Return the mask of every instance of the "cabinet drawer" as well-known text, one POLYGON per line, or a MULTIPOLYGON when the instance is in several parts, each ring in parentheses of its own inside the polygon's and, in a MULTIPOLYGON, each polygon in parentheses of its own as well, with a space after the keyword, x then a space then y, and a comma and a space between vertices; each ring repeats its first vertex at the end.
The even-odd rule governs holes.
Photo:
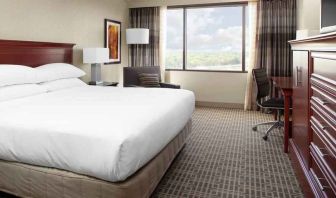
POLYGON ((336 81, 336 52, 312 52, 312 57, 314 58, 313 71, 314 69, 313 73, 323 76, 331 80, 336 81))
MULTIPOLYGON (((328 113, 332 117, 334 121, 336 120, 336 62, 336 52, 312 52, 312 56, 314 59, 313 73, 311 75, 311 86, 313 99, 319 104, 322 109, 328 113)), ((335 126, 335 122, 333 123, 335 126)))
MULTIPOLYGON (((320 190, 322 195, 323 194, 327 197, 335 197, 336 195, 336 183, 335 170, 331 170, 336 167, 330 167, 330 165, 334 165, 334 161, 333 162, 333 164, 328 163, 328 161, 333 160, 335 160, 330 154, 327 149, 324 148, 319 145, 316 145, 315 142, 310 144, 310 153, 312 157, 312 164, 310 169, 316 188, 320 190), (328 157, 332 157, 329 160, 328 157)), ((319 142, 317 142, 317 144, 322 144, 319 142)))
MULTIPOLYGON (((313 131, 313 139, 312 141, 319 146, 323 147, 329 151, 332 157, 334 157, 336 160, 336 137, 335 130, 334 132, 331 128, 327 127, 326 126, 320 118, 316 116, 312 116, 311 119, 311 127, 313 131), (317 142, 320 142, 324 144, 320 145, 322 144, 317 144, 317 142)), ((335 172, 336 170, 336 165, 335 167, 335 172)))
POLYGON ((334 117, 335 119, 336 115, 336 81, 326 78, 317 74, 312 74, 311 81, 311 87, 313 94, 312 92, 312 97, 316 99, 314 100, 320 104, 322 108, 326 108, 334 117))
POLYGON ((326 132, 335 139, 336 139, 336 128, 335 121, 336 123, 335 116, 332 114, 335 113, 331 110, 327 108, 323 107, 323 105, 319 103, 315 97, 312 97, 311 104, 312 115, 311 120, 316 121, 315 124, 319 124, 317 126, 324 132, 326 132))

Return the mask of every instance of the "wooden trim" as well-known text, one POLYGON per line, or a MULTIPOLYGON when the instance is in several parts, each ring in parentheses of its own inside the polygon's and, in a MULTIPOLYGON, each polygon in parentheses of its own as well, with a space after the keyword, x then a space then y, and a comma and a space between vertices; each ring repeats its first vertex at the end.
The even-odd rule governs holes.
POLYGON ((295 144, 291 138, 289 141, 289 156, 296 175, 300 182, 300 186, 304 193, 305 197, 310 198, 314 198, 314 194, 317 194, 313 183, 310 177, 309 171, 306 167, 297 149, 295 144))
MULTIPOLYGON (((311 98, 313 95, 313 90, 311 89, 312 79, 311 77, 314 71, 314 60, 311 55, 313 53, 310 51, 308 51, 308 108, 309 106, 308 111, 308 143, 307 141, 308 148, 306 148, 308 151, 309 154, 309 146, 312 141, 313 143, 313 132, 311 126, 311 122, 310 124, 309 119, 312 115, 313 117, 313 111, 311 108, 311 98)), ((308 164, 310 168, 312 165, 312 158, 310 157, 308 157, 308 164)))
POLYGON ((4 40, 0 39, 0 45, 3 46, 12 46, 29 47, 69 47, 71 48, 76 45, 72 43, 63 43, 47 42, 31 41, 27 41, 9 40, 4 40))
POLYGON ((323 59, 336 60, 336 53, 332 52, 312 52, 311 55, 313 58, 319 58, 323 59))
POLYGON ((336 32, 332 32, 334 33, 322 34, 310 37, 305 38, 303 39, 293 40, 289 41, 290 44, 303 43, 309 42, 320 41, 327 40, 336 39, 336 32))
POLYGON ((24 65, 32 67, 37 67, 45 64, 52 63, 67 63, 72 64, 73 60, 73 46, 76 44, 68 43, 59 43, 47 42, 27 41, 5 40, 0 40, 0 64, 9 64, 24 65))

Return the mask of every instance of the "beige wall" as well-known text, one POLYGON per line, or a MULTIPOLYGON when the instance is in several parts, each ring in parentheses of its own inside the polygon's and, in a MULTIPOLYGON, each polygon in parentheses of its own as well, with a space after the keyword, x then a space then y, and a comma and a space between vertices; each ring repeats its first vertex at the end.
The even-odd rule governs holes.
POLYGON ((320 5, 320 0, 297 0, 297 29, 300 30, 306 29, 311 30, 319 30, 320 28, 320 9, 321 3, 320 5))
MULTIPOLYGON (((74 64, 84 69, 88 73, 84 78, 85 82, 90 80, 90 69, 89 65, 83 65, 82 60, 82 48, 87 47, 104 47, 104 19, 107 18, 121 21, 123 29, 122 35, 123 35, 127 26, 128 9, 125 0, 0 0, 0 39, 23 40, 76 43, 74 54, 74 64)), ((103 66, 103 79, 107 81, 118 81, 121 75, 121 66, 127 64, 127 51, 124 36, 122 36, 122 65, 109 65, 103 66)))
MULTIPOLYGON (((121 73, 122 66, 127 66, 127 47, 125 43, 125 29, 127 26, 128 9, 124 0, 16 0, 1 0, 0 13, 0 39, 27 40, 76 43, 74 58, 74 64, 86 70, 88 74, 83 80, 88 81, 90 78, 90 70, 88 65, 83 65, 82 60, 82 53, 81 49, 84 47, 101 47, 104 45, 103 32, 103 22, 104 18, 108 18, 121 21, 123 29, 122 38, 122 65, 107 65, 103 67, 103 79, 109 81, 116 81, 121 80, 122 72, 121 73)), ((246 84, 246 74, 242 73, 191 72, 175 71, 177 72, 167 72, 171 82, 181 84, 183 87, 194 91, 198 101, 220 102, 227 103, 243 103, 246 84)), ((298 0, 298 29, 319 29, 319 9, 320 4, 318 0, 298 0)), ((240 1, 242 0, 155 0, 151 1, 145 0, 129 0, 128 6, 135 7, 166 5, 196 4, 203 3, 214 3, 240 1)))
POLYGON ((182 84, 182 88, 186 89, 191 90, 195 93, 197 101, 208 102, 222 103, 235 104, 243 104, 245 95, 246 83, 246 73, 234 73, 212 72, 202 72, 180 71, 167 71, 167 77, 171 83, 182 84))

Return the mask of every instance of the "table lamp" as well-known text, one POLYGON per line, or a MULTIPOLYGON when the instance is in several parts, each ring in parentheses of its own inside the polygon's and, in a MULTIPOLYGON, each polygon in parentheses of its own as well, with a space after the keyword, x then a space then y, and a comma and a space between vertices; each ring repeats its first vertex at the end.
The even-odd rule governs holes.
POLYGON ((148 44, 149 42, 149 29, 141 28, 130 28, 126 30, 126 38, 127 44, 148 44))
POLYGON ((83 51, 83 63, 90 63, 91 65, 91 81, 89 84, 93 85, 97 85, 102 83, 101 76, 101 63, 105 63, 109 61, 109 49, 107 48, 84 48, 83 51))
MULTIPOLYGON (((128 45, 148 44, 149 44, 149 29, 143 28, 130 28, 126 30, 126 41, 128 45)), ((128 51, 129 49, 128 62, 130 62, 130 47, 129 46, 128 51)))

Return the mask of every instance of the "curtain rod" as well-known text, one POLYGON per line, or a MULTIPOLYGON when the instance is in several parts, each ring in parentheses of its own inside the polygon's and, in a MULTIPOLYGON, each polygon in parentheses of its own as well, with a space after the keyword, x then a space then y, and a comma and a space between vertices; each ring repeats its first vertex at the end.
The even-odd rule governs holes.
POLYGON ((128 1, 128 7, 131 8, 151 7, 166 6, 172 6, 187 5, 200 4, 198 5, 205 4, 213 4, 220 3, 218 4, 233 3, 238 3, 257 2, 261 0, 230 0, 226 1, 222 0, 210 0, 204 1, 200 0, 190 1, 168 0, 160 1, 153 1, 151 2, 147 0, 139 0, 137 1, 128 1))

